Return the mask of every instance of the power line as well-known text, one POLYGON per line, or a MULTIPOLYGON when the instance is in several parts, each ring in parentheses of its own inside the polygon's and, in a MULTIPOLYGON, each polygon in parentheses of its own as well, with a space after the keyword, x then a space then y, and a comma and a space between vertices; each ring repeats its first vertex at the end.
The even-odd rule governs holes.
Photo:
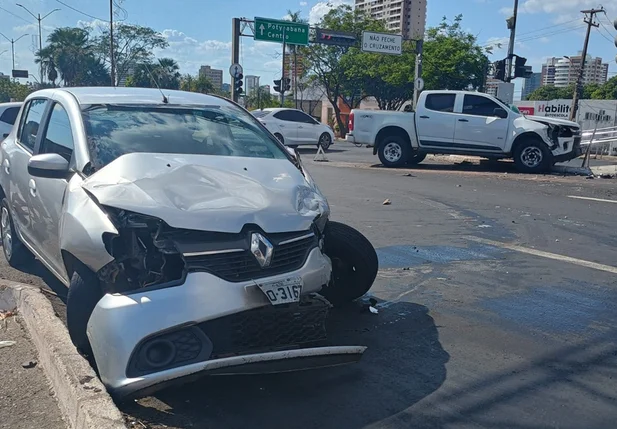
POLYGON ((519 36, 526 35, 534 33, 543 31, 549 29, 558 27, 563 26, 581 20, 577 18, 572 20, 546 27, 530 31, 524 33, 520 33, 519 36))
POLYGON ((57 2, 74 11, 90 18, 98 20, 107 22, 109 20, 98 17, 91 15, 76 8, 60 0, 56 0, 57 2))
POLYGON ((19 19, 20 19, 29 24, 33 24, 33 23, 25 19, 2 7, 0 7, 0 10, 2 10, 11 15, 19 19))
MULTIPOLYGON (((543 33, 528 37, 524 37, 515 41, 518 42, 525 42, 540 39, 546 37, 569 32, 584 28, 586 25, 580 25, 561 29, 552 31, 547 33, 543 33)), ((494 42, 485 45, 482 47, 491 47, 500 43, 494 42)))
POLYGON ((600 35, 605 39, 607 40, 612 44, 615 42, 608 37, 598 28, 596 28, 597 31, 599 35, 600 35))

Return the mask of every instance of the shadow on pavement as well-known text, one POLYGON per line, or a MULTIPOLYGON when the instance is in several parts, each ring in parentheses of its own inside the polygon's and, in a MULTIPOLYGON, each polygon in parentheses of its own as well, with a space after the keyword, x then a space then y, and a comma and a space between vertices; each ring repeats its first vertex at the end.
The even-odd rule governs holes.
MULTIPOLYGON (((424 162, 416 165, 408 165, 399 168, 404 169, 408 169, 432 171, 462 171, 485 172, 494 172, 520 174, 516 169, 513 162, 503 161, 487 161, 483 160, 479 162, 475 162, 465 161, 453 163, 439 163, 439 161, 428 160, 424 162)), ((388 168, 379 163, 371 165, 372 168, 388 168)))
MULTIPOLYGON (((302 155, 306 154, 307 155, 313 155, 317 153, 317 148, 309 147, 298 147, 297 149, 300 154, 302 155)), ((336 148, 331 146, 327 151, 326 149, 326 154, 333 153, 342 153, 347 151, 346 149, 336 148)))
POLYGON ((121 406, 125 412, 154 428, 170 427, 179 428, 197 427, 252 428, 360 428, 396 415, 437 390, 446 378, 446 364, 450 357, 440 345, 436 326, 426 307, 409 303, 398 303, 382 310, 378 315, 363 311, 360 303, 332 311, 330 322, 331 343, 339 345, 367 345, 368 349, 359 364, 343 367, 265 376, 246 376, 205 378, 191 384, 162 391, 154 396, 121 406))

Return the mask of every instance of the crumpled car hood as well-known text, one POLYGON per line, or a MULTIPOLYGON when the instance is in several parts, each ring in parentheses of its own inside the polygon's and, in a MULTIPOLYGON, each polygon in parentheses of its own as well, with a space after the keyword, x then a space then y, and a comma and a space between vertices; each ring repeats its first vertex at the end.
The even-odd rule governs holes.
POLYGON ((235 233, 240 232, 245 224, 257 224, 267 233, 308 230, 313 220, 320 214, 329 214, 328 203, 308 175, 306 179, 299 170, 287 159, 275 159, 198 155, 132 153, 121 156, 85 180, 81 185, 95 197, 100 204, 160 218, 172 227, 188 229, 235 233))
POLYGON ((556 125, 563 125, 573 127, 579 127, 578 123, 567 120, 556 118, 540 116, 533 116, 531 115, 527 116, 528 115, 524 116, 528 119, 536 121, 542 123, 548 123, 556 125))

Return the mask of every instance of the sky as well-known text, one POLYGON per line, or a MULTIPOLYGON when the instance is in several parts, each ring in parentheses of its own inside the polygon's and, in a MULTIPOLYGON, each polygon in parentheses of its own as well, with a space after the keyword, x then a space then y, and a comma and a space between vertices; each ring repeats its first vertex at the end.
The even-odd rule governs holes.
MULTIPOLYGON (((301 12, 301 16, 315 23, 332 7, 345 3, 352 4, 354 0, 177 0, 113 0, 121 6, 115 9, 116 19, 153 28, 162 33, 169 43, 169 48, 155 53, 158 57, 173 57, 180 65, 182 73, 196 74, 201 64, 224 69, 224 82, 230 82, 228 71, 231 61, 231 21, 233 17, 245 17, 251 19, 256 16, 283 19, 289 10, 301 12)), ((592 30, 588 53, 595 57, 599 56, 610 64, 609 77, 617 75, 615 37, 617 33, 612 24, 617 15, 617 0, 521 0, 520 1, 515 53, 526 58, 535 71, 541 71, 541 65, 547 57, 577 54, 582 49, 585 33, 582 10, 599 6, 602 1, 608 15, 598 15, 602 26, 592 30)), ((505 58, 509 33, 505 20, 512 12, 513 0, 427 0, 427 27, 436 26, 444 16, 451 21, 457 13, 463 15, 462 27, 475 35, 482 46, 503 42, 502 49, 495 48, 491 61, 505 58)), ((16 0, 35 14, 45 15, 54 9, 60 9, 43 20, 43 40, 54 28, 69 26, 101 26, 109 19, 109 0, 16 0)), ((13 0, 0 0, 0 32, 10 39, 16 39, 24 34, 29 34, 15 43, 15 61, 17 69, 27 69, 38 77, 38 72, 33 53, 38 45, 38 27, 34 18, 13 0)), ((280 76, 281 62, 281 44, 254 41, 248 37, 242 37, 240 61, 244 68, 244 75, 261 75, 260 84, 272 84, 272 80, 280 76)), ((0 35, 0 72, 11 74, 11 44, 0 35)), ((520 81, 516 87, 520 92, 520 81)))

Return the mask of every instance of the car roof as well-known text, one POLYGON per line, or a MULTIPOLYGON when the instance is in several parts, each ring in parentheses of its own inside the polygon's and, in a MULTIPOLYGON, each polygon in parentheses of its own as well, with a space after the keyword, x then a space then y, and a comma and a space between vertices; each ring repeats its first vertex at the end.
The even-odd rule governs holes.
POLYGON ((4 109, 12 107, 19 107, 24 103, 22 102, 8 102, 4 103, 0 103, 0 109, 4 109))
POLYGON ((303 113, 301 110, 292 108, 266 108, 262 109, 256 109, 251 112, 261 111, 275 113, 281 111, 299 111, 303 113))
MULTIPOLYGON (((51 98, 56 92, 65 92, 74 96, 80 105, 100 104, 163 104, 163 97, 160 90, 155 88, 113 87, 68 87, 62 88, 46 89, 34 92, 29 95, 28 99, 39 96, 51 98)), ((221 97, 191 92, 163 89, 162 91, 171 105, 232 105, 232 103, 221 97)))

